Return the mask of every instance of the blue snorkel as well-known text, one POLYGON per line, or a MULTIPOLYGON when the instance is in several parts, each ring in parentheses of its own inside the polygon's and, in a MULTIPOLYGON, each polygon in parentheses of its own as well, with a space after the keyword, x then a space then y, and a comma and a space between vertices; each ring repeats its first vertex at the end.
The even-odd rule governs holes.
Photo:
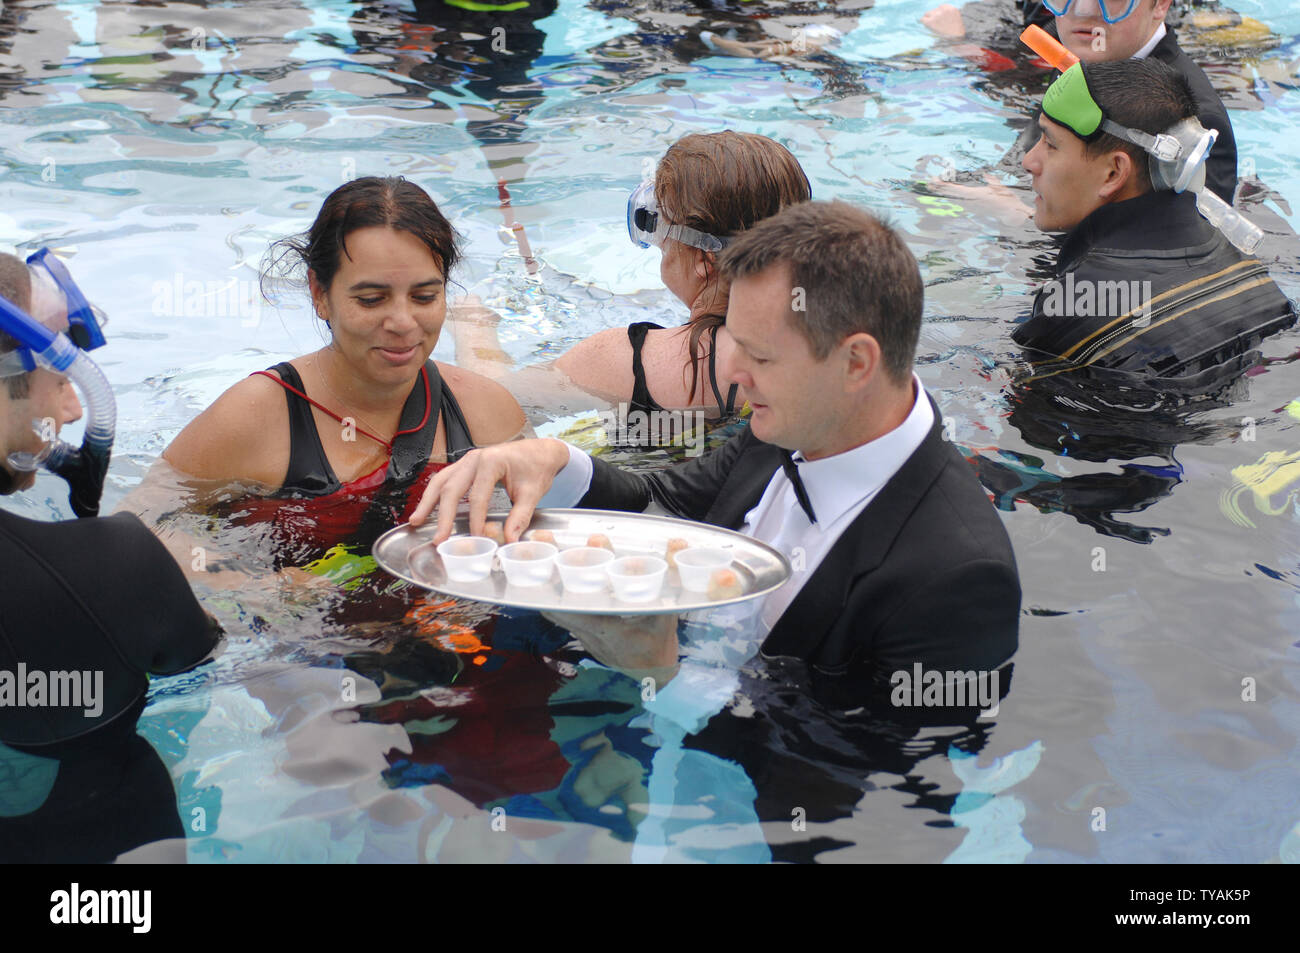
POLYGON ((66 334, 51 330, 0 295, 0 330, 17 340, 19 347, 14 355, 24 372, 40 367, 66 376, 84 395, 87 421, 81 446, 77 448, 55 438, 49 440, 46 449, 38 454, 18 452, 9 454, 7 462, 16 470, 31 472, 41 466, 65 479, 70 485, 70 504, 78 517, 96 516, 115 436, 116 404, 107 378, 85 351, 105 343, 97 316, 60 261, 44 249, 26 259, 33 278, 33 301, 38 294, 37 281, 43 272, 66 306, 69 326, 66 334))

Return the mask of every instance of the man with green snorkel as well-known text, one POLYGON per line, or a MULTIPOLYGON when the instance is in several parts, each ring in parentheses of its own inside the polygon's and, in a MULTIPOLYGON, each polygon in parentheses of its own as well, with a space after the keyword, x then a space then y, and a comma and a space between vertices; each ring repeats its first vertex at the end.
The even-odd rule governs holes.
POLYGON ((86 351, 103 343, 100 320, 59 259, 44 249, 25 261, 0 254, 0 492, 9 494, 32 486, 36 467, 48 467, 69 482, 73 510, 84 519, 62 522, 37 521, 0 510, 0 562, 5 576, 0 591, 0 743, 58 757, 61 745, 86 736, 128 714, 131 725, 144 702, 148 673, 169 674, 189 669, 204 659, 216 644, 216 631, 194 597, 178 565, 151 532, 132 514, 95 518, 114 434, 115 404, 106 380, 86 351), (59 428, 82 415, 72 384, 80 388, 87 403, 86 437, 79 449, 58 441, 59 428))
POLYGON ((1132 60, 1109 63, 1074 63, 1047 90, 1037 122, 1040 137, 1021 163, 1032 178, 1035 222, 1042 230, 1066 232, 1053 277, 1036 295, 1032 315, 1012 335, 1035 364, 1034 380, 1080 371, 1120 384, 1153 384, 1178 393, 1202 392, 1226 383, 1255 361, 1254 347, 1264 337, 1295 323, 1294 309, 1252 254, 1260 239, 1259 230, 1207 188, 1205 162, 1216 143, 1216 134, 1199 123, 1196 103, 1186 78, 1158 60, 1132 60))

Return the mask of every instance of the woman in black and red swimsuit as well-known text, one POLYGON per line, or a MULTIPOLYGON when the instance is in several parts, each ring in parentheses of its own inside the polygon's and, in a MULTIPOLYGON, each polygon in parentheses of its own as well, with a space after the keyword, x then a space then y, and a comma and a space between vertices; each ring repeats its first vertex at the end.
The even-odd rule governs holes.
POLYGON ((430 360, 446 316, 445 283, 458 256, 452 227, 423 189, 400 178, 367 177, 342 185, 328 197, 307 235, 281 242, 282 254, 304 266, 316 314, 329 328, 331 342, 317 351, 254 374, 234 385, 178 435, 162 456, 178 471, 198 480, 252 485, 266 498, 312 499, 311 507, 298 507, 316 532, 324 519, 344 535, 381 488, 400 488, 400 499, 387 516, 402 519, 432 472, 472 447, 502 442, 518 436, 526 426, 519 404, 503 387, 479 375, 430 360))

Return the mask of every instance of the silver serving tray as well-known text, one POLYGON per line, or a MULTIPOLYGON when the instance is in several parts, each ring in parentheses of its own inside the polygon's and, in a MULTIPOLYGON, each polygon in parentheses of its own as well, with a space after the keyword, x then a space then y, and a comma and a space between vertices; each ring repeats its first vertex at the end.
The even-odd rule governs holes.
MULTIPOLYGON (((731 567, 741 579, 744 591, 738 597, 710 601, 705 594, 683 590, 675 568, 669 568, 660 597, 650 602, 623 602, 611 592, 566 593, 556 571, 545 585, 525 587, 508 585, 498 563, 488 578, 472 582, 449 581, 432 540, 436 527, 433 520, 418 529, 405 524, 388 531, 376 541, 372 553, 382 569, 415 585, 451 596, 510 607, 587 614, 639 615, 680 613, 742 602, 765 596, 788 580, 792 572, 788 560, 774 548, 731 530, 665 516, 586 509, 538 509, 522 539, 537 530, 551 530, 560 550, 585 545, 591 534, 602 533, 610 539, 617 555, 664 555, 669 538, 683 538, 690 546, 730 549, 734 554, 731 567)), ((467 514, 456 519, 454 535, 469 534, 467 514)), ((488 519, 504 523, 508 512, 490 513, 488 519)))

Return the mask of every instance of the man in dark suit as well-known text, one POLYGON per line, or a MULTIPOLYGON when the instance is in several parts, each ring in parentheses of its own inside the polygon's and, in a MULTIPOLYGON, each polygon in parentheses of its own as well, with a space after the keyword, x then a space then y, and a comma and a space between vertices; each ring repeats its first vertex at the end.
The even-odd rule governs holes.
MULTIPOLYGON (((938 411, 912 371, 922 312, 923 287, 917 263, 897 233, 867 213, 841 203, 802 203, 766 220, 729 243, 718 263, 732 282, 726 323, 736 348, 722 357, 722 372, 741 386, 752 409, 750 428, 717 450, 658 474, 629 474, 555 440, 523 441, 475 451, 434 477, 411 521, 418 526, 439 505, 439 541, 450 535, 457 502, 469 492, 471 527, 481 531, 492 489, 502 481, 514 505, 505 527, 506 539, 518 539, 538 504, 642 511, 653 501, 674 515, 743 531, 786 552, 795 568, 794 576, 764 604, 763 655, 804 662, 819 694, 848 706, 864 703, 900 670, 989 671, 1005 663, 1017 646, 1020 589, 1014 556, 1005 530, 966 461, 943 437, 938 411)), ((597 657, 623 669, 674 671, 677 645, 669 630, 651 620, 639 635, 578 633, 597 657)))

